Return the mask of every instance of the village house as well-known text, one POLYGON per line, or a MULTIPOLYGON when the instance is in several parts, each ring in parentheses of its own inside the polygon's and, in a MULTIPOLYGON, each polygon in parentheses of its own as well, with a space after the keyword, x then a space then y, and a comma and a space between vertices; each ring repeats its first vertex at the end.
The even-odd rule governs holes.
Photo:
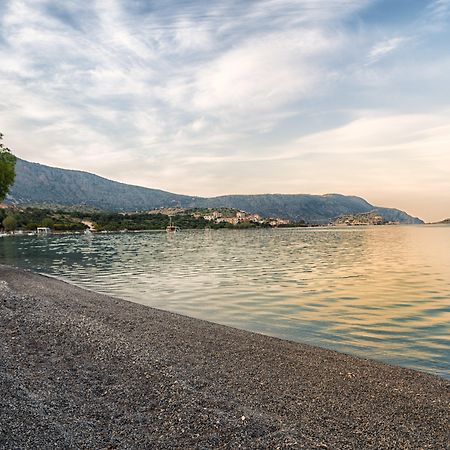
POLYGON ((275 227, 281 225, 287 225, 291 223, 290 220, 286 219, 276 218, 272 218, 270 219, 269 220, 269 225, 273 227, 275 227))
POLYGON ((213 211, 212 213, 207 215, 203 216, 204 219, 208 221, 214 221, 222 217, 222 215, 221 213, 217 211, 213 211))
POLYGON ((250 214, 246 216, 246 220, 252 222, 258 223, 262 223, 263 221, 260 215, 256 214, 250 214))
POLYGON ((239 223, 240 219, 236 217, 221 217, 216 220, 217 223, 225 222, 228 223, 235 225, 238 223, 239 223))

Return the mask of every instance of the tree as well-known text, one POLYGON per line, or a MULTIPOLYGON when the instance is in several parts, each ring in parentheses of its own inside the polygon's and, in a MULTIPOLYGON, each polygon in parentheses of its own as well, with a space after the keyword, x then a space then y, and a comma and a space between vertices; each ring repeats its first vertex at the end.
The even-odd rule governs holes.
POLYGON ((53 228, 54 224, 54 221, 50 218, 44 218, 41 223, 41 226, 44 227, 53 228))
POLYGON ((8 148, 4 147, 1 141, 3 139, 3 135, 4 134, 0 133, 0 202, 4 199, 10 187, 14 181, 15 177, 15 171, 16 157, 12 154, 8 148))
POLYGON ((2 223, 5 230, 8 231, 13 231, 15 230, 17 226, 17 222, 15 218, 13 216, 9 215, 4 219, 2 223))

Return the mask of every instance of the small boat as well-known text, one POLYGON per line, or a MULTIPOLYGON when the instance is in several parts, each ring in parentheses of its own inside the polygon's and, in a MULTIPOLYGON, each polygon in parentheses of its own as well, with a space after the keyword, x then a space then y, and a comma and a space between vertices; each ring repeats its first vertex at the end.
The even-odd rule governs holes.
POLYGON ((170 233, 174 233, 175 232, 180 231, 179 227, 175 226, 172 222, 172 218, 170 215, 170 221, 169 225, 166 228, 166 232, 170 233))

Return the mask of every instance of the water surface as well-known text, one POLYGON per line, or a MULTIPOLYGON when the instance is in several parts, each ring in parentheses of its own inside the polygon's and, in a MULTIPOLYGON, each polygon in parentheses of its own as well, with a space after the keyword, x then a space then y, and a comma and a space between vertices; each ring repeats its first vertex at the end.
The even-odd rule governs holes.
POLYGON ((121 297, 144 304, 236 327, 317 345, 450 377, 450 226, 381 226, 375 227, 341 228, 187 231, 169 235, 161 232, 85 235, 0 237, 0 263, 23 267, 66 279, 80 286, 121 297))

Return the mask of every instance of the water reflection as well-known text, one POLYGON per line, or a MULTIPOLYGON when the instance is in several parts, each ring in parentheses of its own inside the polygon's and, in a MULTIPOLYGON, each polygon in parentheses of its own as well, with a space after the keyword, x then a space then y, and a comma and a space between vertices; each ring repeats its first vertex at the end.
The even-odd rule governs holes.
POLYGON ((138 233, 86 236, 81 235, 8 238, 0 239, 0 262, 26 267, 65 278, 82 286, 149 305, 251 330, 295 340, 305 341, 347 352, 433 372, 449 377, 450 245, 450 227, 420 227, 416 226, 330 229, 184 231, 175 235, 163 233, 138 233))

